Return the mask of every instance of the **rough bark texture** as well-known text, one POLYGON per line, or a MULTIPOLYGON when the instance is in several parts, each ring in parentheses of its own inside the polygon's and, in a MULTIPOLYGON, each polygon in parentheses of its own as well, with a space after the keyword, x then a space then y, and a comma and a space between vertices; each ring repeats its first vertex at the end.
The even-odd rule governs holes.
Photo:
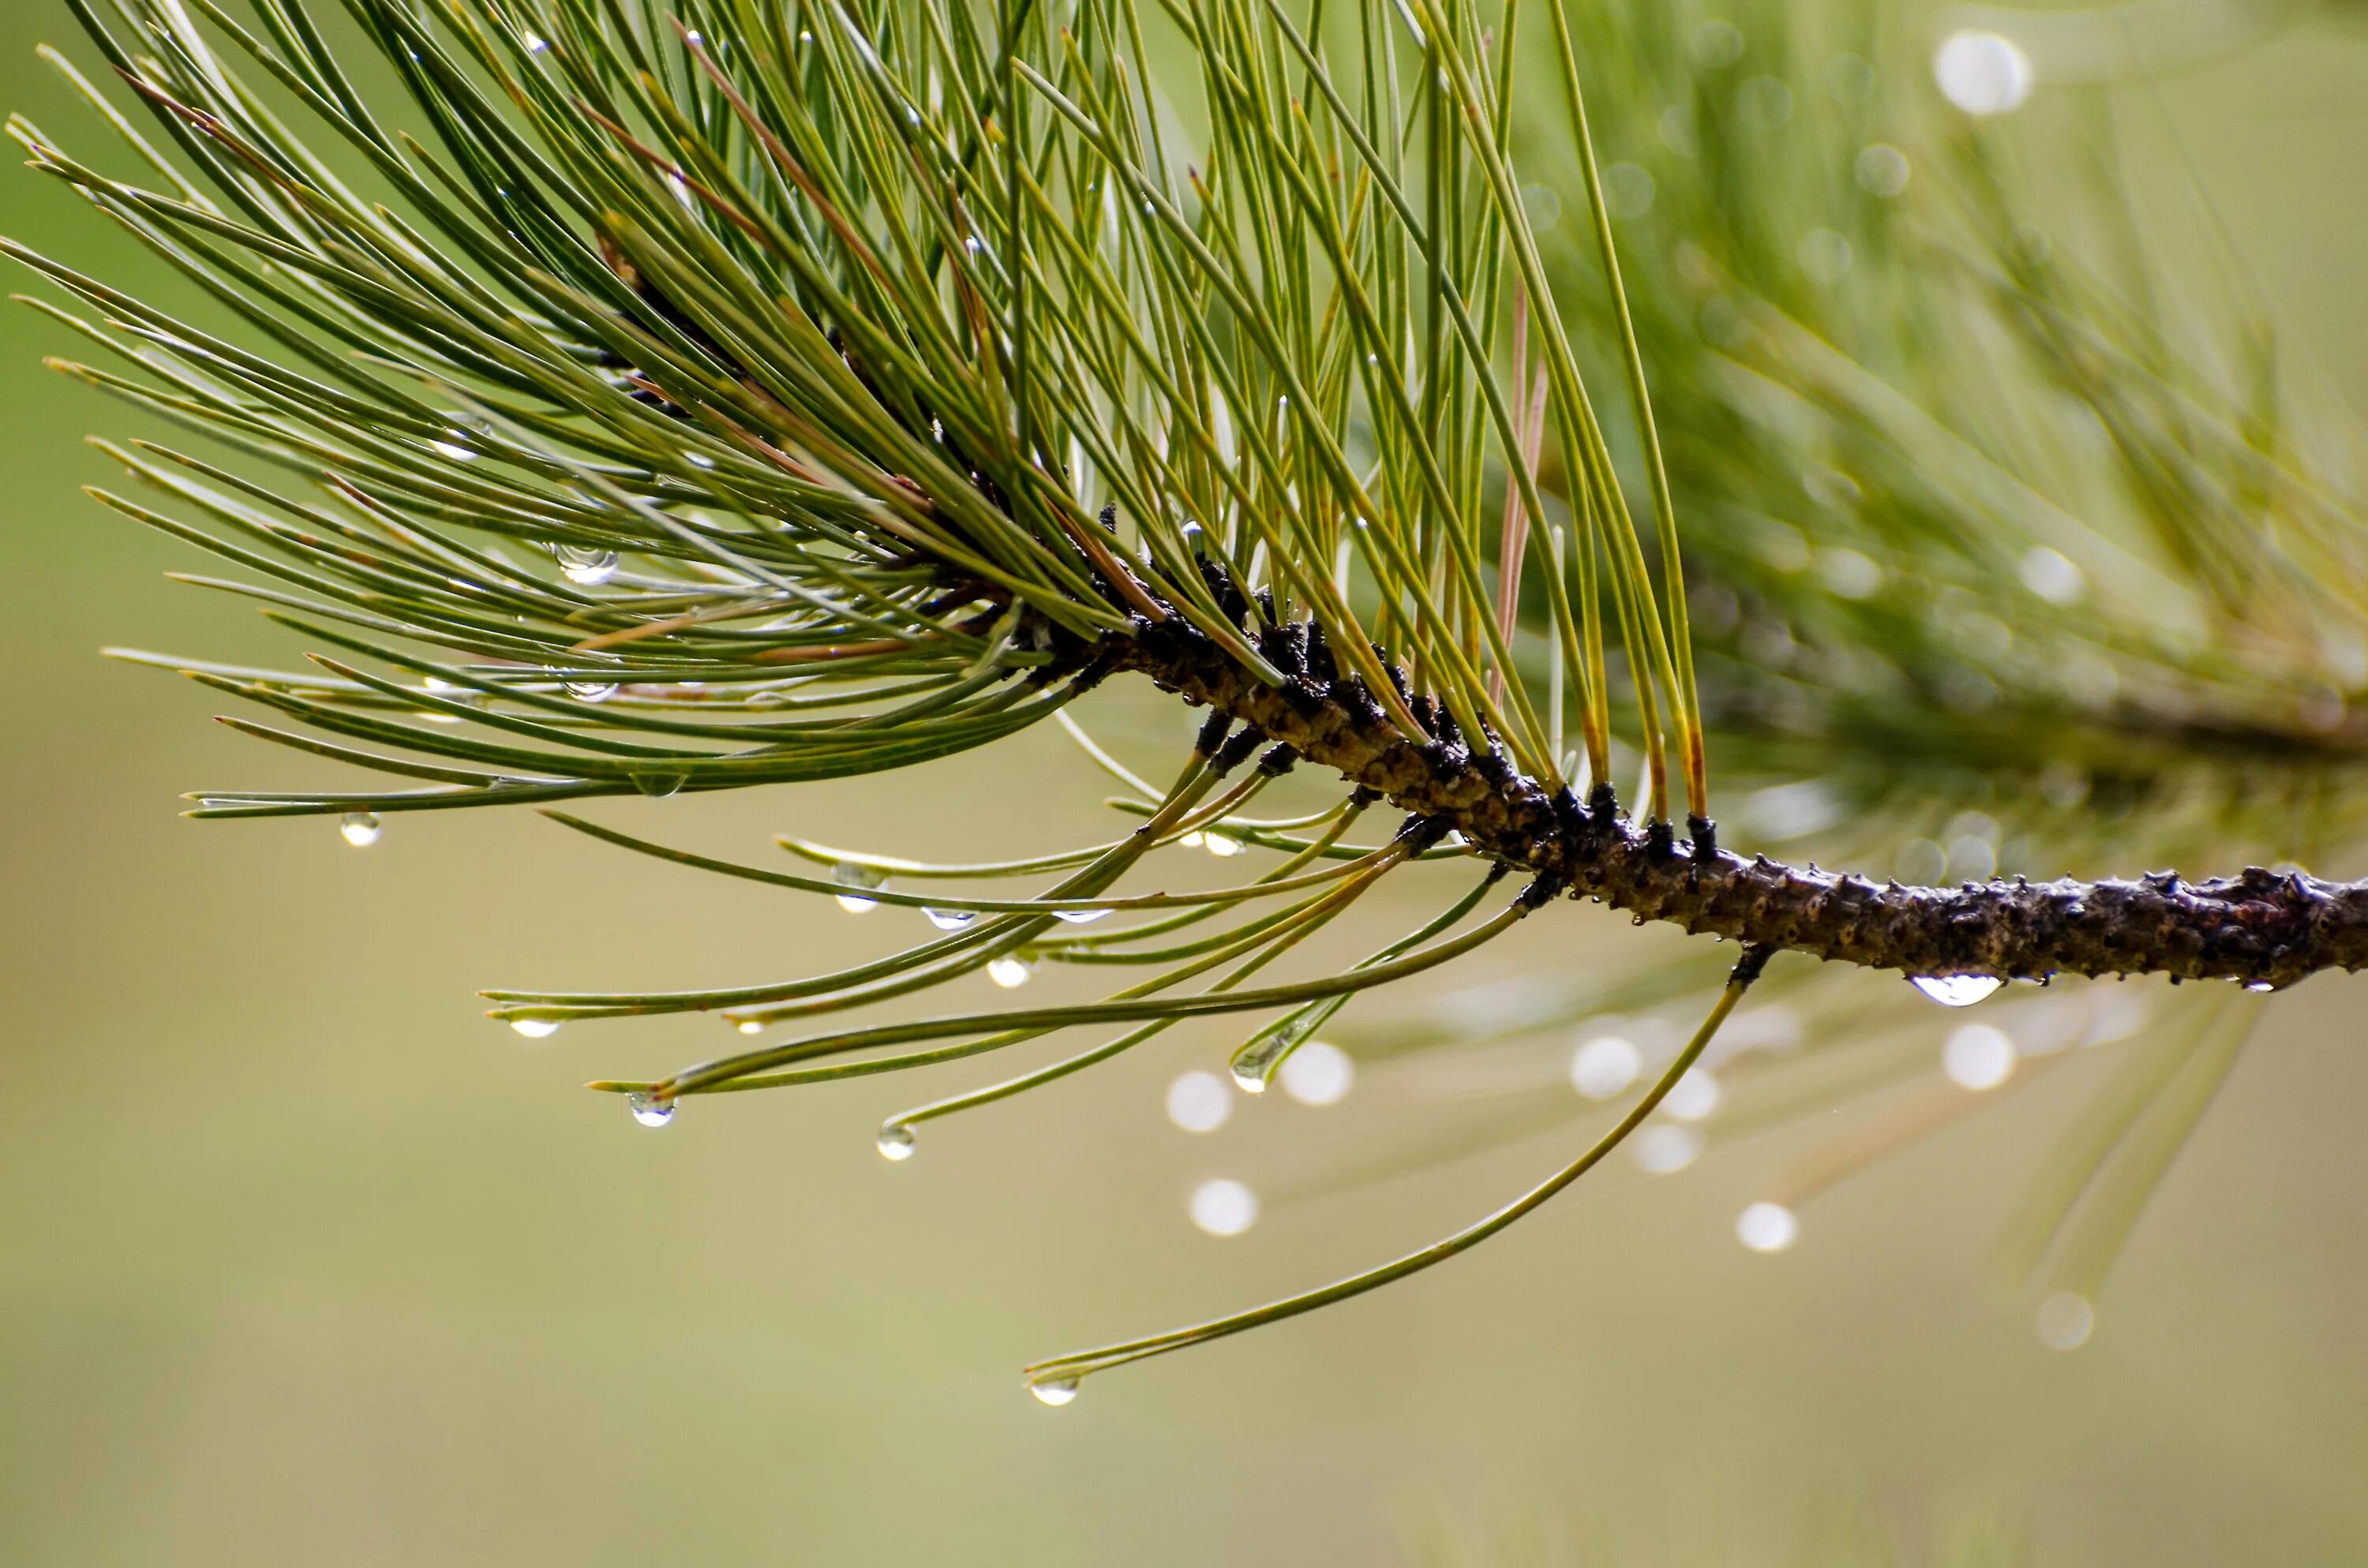
POLYGON ((1261 653, 1295 678, 1281 688, 1266 685, 1194 629, 1173 619, 1103 642, 1081 661, 1105 674, 1133 670, 1191 703, 1212 708, 1422 817, 1452 825, 1483 853, 1567 892, 1684 929, 1915 976, 1981 975, 2009 979, 2167 973, 2177 979, 2224 979, 2260 988, 2283 987, 2321 970, 2368 967, 2368 882, 2340 883, 2255 869, 2231 878, 2188 883, 2173 872, 2100 881, 1999 880, 1953 890, 1884 884, 1720 850, 1709 823, 1692 823, 1692 840, 1678 840, 1666 824, 1640 825, 1621 817, 1608 788, 1585 804, 1515 773, 1493 745, 1475 754, 1425 699, 1411 705, 1438 738, 1417 744, 1389 723, 1359 679, 1339 675, 1317 629, 1300 621, 1268 628, 1261 653))

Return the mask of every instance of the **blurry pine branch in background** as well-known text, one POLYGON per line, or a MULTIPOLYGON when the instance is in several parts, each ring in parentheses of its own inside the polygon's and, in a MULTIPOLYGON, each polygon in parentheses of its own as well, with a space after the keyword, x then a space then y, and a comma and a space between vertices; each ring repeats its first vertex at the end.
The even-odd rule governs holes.
MULTIPOLYGON (((2077 233, 2035 225, 2010 146, 1982 123, 2029 97, 2032 60, 1999 33, 1960 31, 1936 57, 1943 104, 1867 8, 1809 23, 1776 3, 1698 17, 1660 4, 1314 7, 1250 1, 803 5, 739 0, 346 0, 339 46, 298 0, 70 0, 116 76, 78 82, 119 143, 101 154, 15 119, 28 152, 212 298, 188 318, 11 244, 72 305, 37 304, 111 356, 61 368, 200 436, 201 449, 104 443, 141 492, 99 498, 244 569, 229 583, 320 648, 303 674, 132 653, 264 709, 245 733, 409 781, 402 789, 204 794, 197 816, 331 815, 361 846, 396 812, 680 794, 889 771, 950 756, 1054 717, 1123 789, 1121 823, 1069 854, 950 866, 786 840, 773 866, 718 861, 556 810, 588 836, 723 875, 927 915, 929 940, 842 972, 703 992, 495 993, 496 1015, 533 1037, 575 1019, 712 1011, 760 1043, 655 1082, 603 1082, 656 1126, 689 1096, 837 1080, 1098 1030, 1081 1053, 890 1119, 880 1152, 907 1157, 922 1124, 1059 1079, 1201 1016, 1261 1015, 1232 1062, 1245 1090, 1339 1054, 1315 1036, 1361 993, 1443 966, 1569 892, 1742 945, 1722 990, 1694 960, 1651 959, 1407 1006, 1349 1037, 1372 1062, 1588 1031, 1569 1071, 1583 1094, 1621 1103, 1580 1157, 1488 1221, 1372 1272, 1243 1314, 1031 1368, 1051 1403, 1089 1372, 1288 1316, 1420 1269, 1495 1233, 1628 1142, 1649 1170, 1688 1164, 1728 1085, 1722 1136, 1921 1077, 1930 1050, 1834 973, 1776 968, 1781 1009, 1735 1009, 1783 951, 1899 970, 1951 1006, 2059 973, 2230 980, 2260 991, 2368 960, 2368 891, 2300 869, 2357 841, 2368 608, 2353 457, 2294 412, 2265 311, 2237 284, 2186 310, 2115 186, 2109 105, 2090 101, 2077 233), (1095 742, 1065 705, 1129 673, 1211 710, 1167 784, 1095 742), (837 1027, 829 1017, 984 975, 1009 988, 1043 965, 1127 970, 1102 1000, 837 1027), (1348 969, 1291 979, 1293 950, 1417 859, 1460 879, 1348 969), (1714 756, 1734 845, 1804 845, 1873 879, 1727 852, 1708 818, 1714 756), (2135 862, 2245 873, 2218 881, 2022 880, 2135 862), (1214 887, 1178 886, 1175 849, 1259 854, 1214 887), (1779 1073, 1713 1068, 1797 1044, 1806 1017, 1825 1042, 1779 1073)), ((2009 1272, 2055 1279, 2041 1332, 2077 1344, 2101 1278, 2262 1006, 2234 990, 2164 1012, 2009 1227, 2009 1272)), ((1947 1077, 1801 1161, 1740 1222, 1747 1245, 1783 1247, 1808 1197, 1962 1115, 2022 1060, 2138 1032, 2146 1009, 2097 992, 2005 1003, 1949 1039, 1947 1077)), ((1453 1129, 1385 1154, 1400 1169, 1470 1147, 1453 1129)), ((1208 1229, 1247 1225, 1247 1192, 1217 1195, 1208 1229)))

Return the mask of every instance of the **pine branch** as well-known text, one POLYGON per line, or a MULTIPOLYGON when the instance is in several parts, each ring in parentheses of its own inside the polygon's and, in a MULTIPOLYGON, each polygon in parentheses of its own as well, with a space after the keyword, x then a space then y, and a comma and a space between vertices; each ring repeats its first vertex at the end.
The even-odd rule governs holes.
MULTIPOLYGON (((1987 142, 1939 160, 1964 210, 1898 216, 1907 159, 1860 115, 1819 136, 1737 134, 1751 97, 1652 6, 1549 6, 1553 49, 1524 51, 1517 7, 1427 0, 1335 13, 1269 0, 1164 4, 1201 95, 1192 124, 1162 107, 1134 0, 991 7, 864 0, 343 0, 426 138, 389 132, 298 0, 66 0, 178 156, 57 60, 146 174, 118 178, 19 118, 9 128, 32 159, 210 296, 231 324, 185 319, 23 245, 0 245, 90 312, 39 307, 123 363, 57 367, 231 453, 101 445, 159 504, 96 492, 108 506, 268 581, 217 582, 330 653, 295 674, 136 654, 272 713, 243 733, 425 787, 206 793, 195 816, 336 815, 358 846, 386 813, 699 792, 893 772, 1011 737, 1122 673, 1213 711, 1164 791, 1084 742, 1130 792, 1134 832, 1057 855, 950 868, 787 843, 827 879, 699 857, 568 815, 564 824, 634 852, 847 903, 918 905, 939 935, 842 971, 699 992, 492 993, 495 1016, 535 1036, 575 1019, 712 1011, 745 1033, 805 1028, 652 1082, 603 1081, 655 1126, 688 1096, 804 1085, 986 1055, 1070 1028, 1135 1026, 1047 1067, 911 1111, 882 1131, 882 1154, 909 1155, 916 1124, 1054 1081, 1194 1017, 1270 1012, 1232 1062, 1255 1088, 1349 999, 1473 952, 1564 892, 1745 944, 1746 958, 1678 1061, 1579 1163, 1492 1219, 1390 1266, 1250 1313, 1039 1368, 1048 1400, 1086 1371, 1290 1315, 1454 1256, 1576 1179, 1662 1103, 1778 951, 1904 971, 1956 1000, 2014 978, 2158 973, 2268 988, 2368 960, 2368 886, 2256 870, 2226 880, 1884 886, 1717 847, 1706 758, 1757 779, 1845 776, 1895 817, 1945 795, 1932 778, 2073 769, 2071 798, 2120 782, 2163 830, 2212 818, 2131 782, 2169 758, 2252 809, 2355 828, 2360 734, 2342 697, 2368 683, 2368 529, 2266 409, 2187 370, 2159 322, 2078 268, 2024 246, 1987 142), (1482 859, 1480 883, 1345 971, 1245 985, 1408 863, 1482 859), (1038 962, 1140 966, 1145 977, 1094 1002, 835 1028, 822 1021, 985 973, 1013 986, 1038 962), (2110 432, 2124 516, 2077 517, 2032 478, 2059 458, 2020 433, 2035 391, 2110 432), (1280 851, 1274 869, 1201 892, 1126 892, 1155 854, 1193 841, 1280 851), (1312 765, 1351 787, 1324 810, 1279 821, 1243 814, 1272 780, 1312 765), (1648 134, 1700 176, 1664 181, 1667 223, 1615 233, 1656 187, 1636 159, 1648 134), (887 876, 1041 880, 1017 898, 889 892, 887 876), (1862 257, 1851 290, 1805 290, 1788 231, 1806 212, 1827 286, 1862 257), (389 196, 367 200, 293 127, 323 129, 389 196), (1410 817, 1380 845, 1346 836, 1380 799, 1410 817), (1607 104, 1583 101, 1578 60, 1612 62, 1607 104), (2032 362, 2009 382, 1987 351, 2001 333, 2032 362), (2316 763, 2255 766, 2256 737, 2316 763), (1645 776, 1622 815, 1612 767, 1645 776), (1672 750, 1691 836, 1673 828, 1672 750), (1587 212, 1556 239, 1558 191, 1587 212)), ((1783 6, 1750 28, 1782 66, 1783 6)))
POLYGON ((1516 773, 1494 746, 1475 752, 1436 709, 1417 704, 1435 738, 1417 745, 1387 724, 1355 678, 1338 676, 1314 622, 1271 628, 1268 655, 1294 677, 1280 689, 1257 681, 1188 628, 1170 622, 1103 643, 1099 667, 1141 672, 1161 687, 1235 719, 1428 821, 1453 828, 1483 854, 1581 897, 1697 934, 1918 977, 2046 981, 2062 974, 2099 977, 2164 973, 2180 980, 2228 980, 2260 991, 2281 989, 2322 970, 2368 967, 2368 881, 2340 882, 2254 868, 2233 877, 2190 883, 2169 871, 2132 880, 1968 882, 1960 890, 1907 887, 1719 849, 1712 824, 1694 818, 1691 842, 1677 840, 1666 822, 1635 823, 1620 814, 1608 784, 1587 803, 1516 773))

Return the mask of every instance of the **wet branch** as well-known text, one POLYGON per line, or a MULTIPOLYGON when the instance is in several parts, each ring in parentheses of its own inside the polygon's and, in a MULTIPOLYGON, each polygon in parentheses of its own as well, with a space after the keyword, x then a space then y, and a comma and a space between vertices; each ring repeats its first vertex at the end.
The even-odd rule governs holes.
POLYGON ((1281 687, 1268 686, 1191 626, 1173 619, 1081 650, 1081 662, 1110 674, 1134 671, 1189 701, 1221 711, 1406 810, 1453 826, 1484 855, 1636 916, 1763 947, 1918 976, 1979 975, 2010 979, 2166 973, 2177 979, 2226 979, 2257 988, 2282 988, 2322 970, 2368 968, 2368 885, 2250 868, 2234 877, 2191 882, 2171 872, 2098 881, 1996 880, 1954 890, 1904 886, 1734 854, 1717 847, 1712 824, 1695 820, 1691 841, 1677 839, 1666 822, 1640 825, 1620 815, 1608 785, 1582 803, 1565 790, 1558 798, 1512 768, 1496 745, 1472 746, 1445 714, 1417 694, 1408 700, 1434 738, 1417 744, 1391 725, 1357 676, 1340 673, 1313 622, 1269 624, 1260 652, 1294 678, 1281 687))

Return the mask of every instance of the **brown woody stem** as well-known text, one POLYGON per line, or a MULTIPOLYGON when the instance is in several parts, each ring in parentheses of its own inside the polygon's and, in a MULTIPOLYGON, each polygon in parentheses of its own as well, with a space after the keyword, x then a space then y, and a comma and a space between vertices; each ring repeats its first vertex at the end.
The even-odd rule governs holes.
POLYGON ((1450 824, 1484 855, 1646 920, 1668 921, 1688 931, 1918 976, 1977 975, 2043 981, 2060 973, 2097 976, 2156 973, 2280 988, 2322 970, 2368 967, 2368 881, 2342 883, 2254 868, 2229 878, 2190 883, 2172 872, 2102 881, 1995 880, 1953 890, 1903 886, 1734 855, 1716 847, 1710 823, 1694 822, 1692 842, 1678 840, 1666 822, 1640 825, 1619 816, 1608 787, 1584 805, 1564 790, 1559 799, 1512 768, 1494 745, 1476 752, 1421 698, 1413 706, 1437 737, 1418 744, 1390 724, 1356 677, 1339 676, 1317 629, 1304 621, 1268 627, 1260 652, 1294 677, 1281 688, 1267 685, 1190 625, 1174 620, 1102 641, 1082 661, 1110 674, 1132 669, 1190 702, 1220 711, 1412 812, 1450 824))

